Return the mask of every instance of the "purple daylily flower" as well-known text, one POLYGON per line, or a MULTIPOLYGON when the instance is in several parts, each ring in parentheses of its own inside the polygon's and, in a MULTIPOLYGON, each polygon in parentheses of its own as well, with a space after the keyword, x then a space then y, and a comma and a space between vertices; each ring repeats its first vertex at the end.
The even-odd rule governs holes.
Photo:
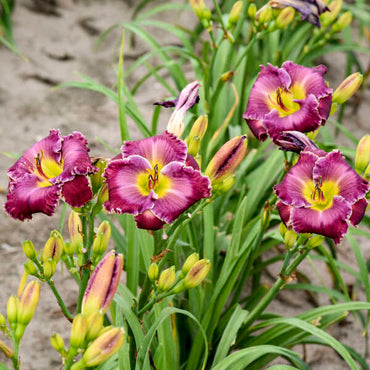
POLYGON ((258 140, 264 141, 269 135, 274 142, 279 133, 283 131, 293 131, 308 132, 316 130, 320 125, 324 125, 330 112, 332 97, 332 91, 324 81, 323 76, 326 72, 326 67, 322 65, 312 68, 310 68, 295 64, 290 61, 285 61, 280 69, 268 63, 267 67, 261 66, 261 70, 251 90, 247 108, 243 116, 251 130, 258 140))
POLYGON ((183 212, 199 200, 210 196, 211 189, 208 177, 202 176, 194 161, 188 156, 186 144, 167 131, 160 135, 137 141, 126 142, 122 147, 122 157, 113 159, 106 168, 104 176, 108 185, 109 199, 104 205, 107 210, 111 212, 133 214, 139 228, 155 230, 162 228, 165 223, 171 223, 183 212))
POLYGON ((280 200, 276 204, 282 220, 288 228, 292 228, 296 233, 316 233, 333 239, 336 243, 340 242, 347 232, 349 224, 356 226, 362 219, 366 210, 367 204, 365 196, 369 189, 369 183, 355 172, 345 160, 341 153, 337 150, 327 153, 320 150, 315 152, 306 150, 301 153, 298 161, 286 175, 282 182, 273 188, 280 200))
POLYGON ((32 214, 41 212, 50 216, 54 213, 60 197, 64 198, 67 203, 73 207, 81 207, 91 200, 93 196, 87 175, 94 173, 98 170, 92 165, 88 154, 89 150, 86 140, 81 133, 75 132, 67 136, 61 136, 59 130, 50 130, 49 136, 36 143, 22 155, 8 171, 9 180, 9 191, 5 205, 6 211, 14 218, 21 220, 32 218, 32 214))

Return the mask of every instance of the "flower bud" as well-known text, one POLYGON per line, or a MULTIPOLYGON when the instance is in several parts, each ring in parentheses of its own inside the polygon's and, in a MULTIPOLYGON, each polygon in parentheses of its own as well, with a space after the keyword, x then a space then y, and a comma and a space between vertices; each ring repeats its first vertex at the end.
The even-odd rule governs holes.
POLYGON ((88 316, 92 313, 99 310, 103 310, 104 314, 106 312, 116 292, 120 279, 123 267, 123 255, 112 251, 105 256, 97 265, 88 282, 84 295, 82 303, 82 313, 88 316))
POLYGON ((0 312, 0 331, 4 331, 4 333, 7 329, 6 320, 4 316, 4 314, 3 316, 0 312))
POLYGON ((365 180, 370 181, 370 164, 369 164, 366 169, 364 175, 365 180))
POLYGON ((72 256, 74 252, 74 250, 73 246, 71 242, 66 242, 64 243, 64 247, 63 249, 64 253, 68 256, 72 256))
POLYGON ((29 274, 25 271, 24 271, 18 287, 17 296, 20 297, 23 291, 27 281, 28 275, 29 274))
POLYGON ((288 250, 293 247, 297 239, 297 233, 293 230, 287 230, 285 233, 284 237, 284 241, 286 249, 288 250))
POLYGON ((39 301, 40 293, 40 283, 37 281, 31 281, 26 287, 22 295, 19 305, 17 317, 17 321, 19 324, 28 325, 34 315, 39 301))
POLYGON ((87 367, 91 367, 96 366, 106 360, 113 355, 119 350, 123 343, 124 339, 124 332, 123 328, 116 328, 114 327, 100 335, 97 339, 95 339, 87 349, 83 355, 81 360, 74 364, 71 368, 71 370, 81 370, 87 367))
POLYGON ((209 9, 206 6, 204 2, 204 0, 190 0, 190 5, 192 6, 193 10, 197 16, 201 21, 209 21, 211 18, 211 13, 209 9))
POLYGON ((356 171, 360 174, 365 170, 369 163, 370 159, 370 135, 368 134, 367 134, 359 141, 356 152, 355 161, 355 167, 356 171))
POLYGON ((280 12, 275 21, 276 27, 280 29, 284 29, 288 27, 288 26, 293 20, 295 15, 295 11, 294 8, 290 7, 286 7, 280 12))
POLYGON ((348 76, 339 86, 334 92, 333 95, 333 101, 337 104, 342 104, 348 100, 354 95, 361 85, 363 80, 363 76, 358 72, 357 72, 348 76))
POLYGON ((299 234, 299 236, 297 240, 297 244, 300 245, 304 245, 307 241, 312 235, 313 234, 307 233, 301 233, 303 234, 299 234))
POLYGON ((190 289, 195 287, 199 285, 206 277, 211 267, 211 262, 207 259, 201 259, 192 266, 190 270, 187 274, 184 279, 184 286, 188 289, 190 289))
POLYGON ((322 26, 325 27, 329 26, 332 23, 336 20, 339 14, 342 7, 343 0, 334 0, 328 5, 329 11, 323 12, 320 16, 320 21, 322 26))
POLYGON ((103 176, 102 176, 107 165, 107 160, 103 158, 97 158, 99 159, 95 160, 92 164, 99 170, 91 175, 90 174, 91 185, 93 193, 94 194, 98 193, 97 192, 103 184, 104 180, 103 176))
POLYGON ((311 249, 320 246, 323 242, 325 238, 325 237, 320 235, 316 235, 312 237, 307 241, 306 248, 311 249))
POLYGON ((230 28, 235 25, 238 21, 242 10, 243 5, 243 1, 237 1, 234 3, 229 15, 228 26, 228 28, 230 28))
POLYGON ((200 115, 193 125, 191 130, 187 141, 188 145, 188 152, 190 155, 195 157, 198 153, 199 151, 202 138, 203 138, 208 126, 208 116, 206 115, 200 115))
POLYGON ((153 282, 157 279, 159 273, 159 269, 157 264, 156 263, 152 263, 149 265, 148 272, 148 276, 150 281, 153 282))
POLYGON ((81 220, 79 214, 73 211, 70 214, 68 221, 68 228, 72 247, 76 253, 82 249, 83 243, 82 225, 81 220))
POLYGON ((43 259, 44 263, 50 259, 52 259, 57 263, 59 260, 61 256, 63 251, 64 243, 63 239, 61 235, 57 230, 53 230, 50 235, 50 237, 47 241, 44 247, 43 254, 43 259))
POLYGON ((104 323, 104 313, 101 311, 95 311, 88 316, 86 321, 87 325, 86 340, 87 343, 95 339, 99 334, 100 333, 104 323))
POLYGON ((105 250, 106 250, 110 240, 111 234, 111 227, 109 222, 107 221, 103 221, 99 226, 98 230, 95 237, 92 248, 93 252, 93 254, 99 256, 103 254, 104 254, 105 250))
POLYGON ((248 8, 248 14, 251 19, 254 19, 255 16, 257 11, 257 7, 255 3, 251 3, 248 8))
POLYGON ((182 277, 186 275, 194 264, 199 261, 199 254, 197 253, 192 253, 191 255, 187 257, 181 271, 181 275, 182 277))
POLYGON ((164 270, 161 273, 158 280, 158 289, 161 291, 166 291, 170 289, 174 282, 176 277, 175 268, 176 267, 172 266, 171 267, 164 270))
POLYGON ((279 231, 284 240, 285 236, 286 232, 287 232, 287 228, 285 224, 282 221, 279 226, 279 231))
POLYGON ((248 142, 247 137, 244 135, 235 137, 224 144, 217 152, 211 160, 208 165, 206 169, 205 173, 210 179, 212 186, 221 181, 225 179, 229 176, 233 174, 235 170, 244 158, 247 148, 248 142))
POLYGON ((347 11, 343 13, 339 18, 333 25, 332 30, 334 32, 339 32, 349 25, 351 24, 353 17, 352 13, 349 11, 347 11))
POLYGON ((84 347, 84 345, 86 334, 87 328, 86 317, 82 314, 77 314, 73 320, 72 325, 70 337, 70 346, 75 349, 82 348, 84 347))
POLYGON ((50 340, 52 347, 58 352, 62 354, 65 352, 65 347, 63 339, 58 333, 53 333, 50 340))
POLYGON ((27 260, 24 265, 25 272, 29 275, 35 275, 39 272, 38 271, 35 265, 31 260, 27 260))
POLYGON ((104 183, 101 188, 99 192, 98 197, 97 203, 101 204, 101 205, 105 203, 105 202, 109 200, 109 196, 108 185, 107 183, 104 183))
POLYGON ((47 280, 51 278, 55 273, 57 264, 56 264, 55 260, 51 259, 52 260, 48 260, 43 263, 43 275, 47 280))
POLYGON ((224 83, 232 79, 235 74, 235 71, 226 71, 228 72, 224 72, 220 77, 220 81, 224 83))
POLYGON ((10 296, 7 302, 7 315, 8 321, 12 329, 17 322, 17 318, 19 306, 19 301, 18 297, 14 296, 10 296))
POLYGON ((236 178, 234 174, 232 174, 224 179, 215 183, 212 188, 213 193, 218 194, 220 194, 225 193, 231 189, 235 182, 236 178))
POLYGON ((28 258, 31 260, 33 260, 36 256, 36 254, 34 246, 32 242, 33 241, 27 240, 23 242, 23 250, 27 258, 28 258))
MULTIPOLYGON (((7 358, 9 358, 13 357, 14 353, 13 349, 12 349, 3 342, 0 339, 0 351, 2 351, 7 358)), ((4 365, 4 369, 8 369, 5 367, 4 365)))
POLYGON ((272 15, 272 9, 270 5, 268 3, 258 10, 254 17, 256 21, 258 21, 259 24, 264 24, 268 22, 271 19, 272 15))

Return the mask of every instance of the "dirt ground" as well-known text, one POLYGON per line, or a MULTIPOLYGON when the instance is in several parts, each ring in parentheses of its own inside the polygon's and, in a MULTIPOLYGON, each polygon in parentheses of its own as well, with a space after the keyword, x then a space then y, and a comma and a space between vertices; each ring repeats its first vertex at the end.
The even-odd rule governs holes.
MULTIPOLYGON (((59 128, 64 136, 73 131, 81 131, 88 140, 92 155, 110 155, 97 138, 98 137, 117 150, 120 146, 117 108, 114 103, 100 94, 78 89, 51 89, 55 84, 79 79, 74 72, 80 72, 109 87, 114 86, 116 80, 115 71, 120 30, 113 31, 98 48, 94 48, 100 33, 112 25, 130 19, 132 12, 130 4, 122 0, 60 0, 58 8, 41 6, 45 1, 19 0, 14 15, 14 37, 19 48, 28 58, 28 63, 0 46, 0 152, 21 154, 35 142, 48 135, 49 128, 59 128)), ((16 293, 25 260, 21 246, 23 240, 32 239, 37 249, 42 248, 52 228, 58 228, 60 208, 55 216, 49 218, 43 215, 36 215, 31 222, 21 222, 11 219, 0 207, 0 312, 5 313, 7 298, 16 293)), ((60 363, 59 356, 50 345, 51 332, 59 332, 66 340, 71 326, 61 315, 54 297, 46 286, 42 286, 41 299, 34 319, 27 329, 21 348, 22 369, 27 370, 59 369, 60 363)), ((347 120, 352 133, 358 138, 369 131, 370 106, 364 102, 369 101, 370 93, 368 85, 361 93, 361 97, 348 115, 347 120)), ((289 291, 284 293, 269 307, 270 311, 292 316, 312 307, 304 293, 289 291)), ((335 326, 329 331, 339 340, 352 345, 358 352, 363 352, 364 341, 360 324, 350 316, 344 324, 335 326)), ((307 360, 313 369, 347 369, 333 350, 311 346, 307 350, 307 360)), ((156 81, 151 80, 139 91, 136 99, 146 119, 151 120, 152 103, 166 97, 166 93, 156 81)), ((74 307, 77 289, 74 282, 64 270, 56 273, 56 283, 67 305, 74 307)), ((0 202, 5 203, 8 178, 6 172, 14 160, 0 153, 0 202)), ((344 67, 339 55, 334 65, 328 58, 330 65, 328 79, 333 87, 337 86, 343 76, 344 67)), ((339 249, 339 258, 357 268, 353 254, 348 246, 343 243, 339 249)), ((126 50, 126 58, 130 61, 148 48, 139 41, 136 48, 126 50)), ((189 13, 185 18, 175 12, 165 15, 176 21, 188 25, 196 20, 189 13)), ((364 258, 370 258, 370 246, 360 240, 364 258)), ((171 39, 167 34, 155 32, 164 44, 169 44, 171 39)), ((323 266, 318 264, 317 268, 329 285, 330 279, 323 266)), ((302 267, 316 281, 309 263, 302 267)), ((140 69, 128 83, 132 83, 140 77, 140 69)), ((138 131, 131 131, 132 138, 139 138, 138 131)), ((324 297, 318 297, 321 304, 329 303, 324 297)), ((0 361, 10 365, 1 352, 0 361)), ((163 128, 167 120, 164 114, 161 120, 163 128)), ((271 279, 266 274, 266 283, 273 283, 271 279)), ((345 282, 354 283, 348 275, 345 282)), ((270 271, 273 278, 278 271, 270 271)))

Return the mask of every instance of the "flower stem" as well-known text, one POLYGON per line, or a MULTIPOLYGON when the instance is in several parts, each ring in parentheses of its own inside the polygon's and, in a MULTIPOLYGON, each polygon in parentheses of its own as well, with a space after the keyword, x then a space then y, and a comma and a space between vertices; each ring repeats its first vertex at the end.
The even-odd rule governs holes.
POLYGON ((73 316, 69 311, 59 293, 54 284, 54 282, 51 278, 50 280, 47 280, 47 282, 50 288, 55 296, 62 311, 65 317, 71 322, 73 321, 73 316))
POLYGON ((11 358, 13 365, 14 370, 18 370, 19 368, 19 341, 16 339, 15 338, 14 332, 12 332, 13 349, 14 353, 12 357, 11 358))

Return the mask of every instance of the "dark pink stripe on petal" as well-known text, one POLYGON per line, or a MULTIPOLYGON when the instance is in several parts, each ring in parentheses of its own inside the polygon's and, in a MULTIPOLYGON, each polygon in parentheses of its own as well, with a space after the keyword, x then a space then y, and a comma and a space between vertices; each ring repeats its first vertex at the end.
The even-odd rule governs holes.
POLYGON ((352 213, 349 220, 353 226, 354 226, 358 225, 361 221, 365 213, 368 203, 366 199, 364 198, 363 198, 359 200, 354 204, 352 206, 352 213))
POLYGON ((72 181, 66 182, 63 184, 62 191, 62 195, 67 203, 73 207, 77 207, 78 208, 83 206, 92 199, 93 195, 89 181, 86 176, 79 175, 75 177, 72 181))
POLYGON ((347 222, 351 214, 351 205, 344 199, 340 197, 334 197, 333 202, 331 207, 322 211, 315 210, 311 208, 306 208, 302 207, 293 209, 292 214, 292 222, 294 231, 298 233, 316 233, 334 239, 335 243, 339 243, 348 231, 348 224, 347 222))

